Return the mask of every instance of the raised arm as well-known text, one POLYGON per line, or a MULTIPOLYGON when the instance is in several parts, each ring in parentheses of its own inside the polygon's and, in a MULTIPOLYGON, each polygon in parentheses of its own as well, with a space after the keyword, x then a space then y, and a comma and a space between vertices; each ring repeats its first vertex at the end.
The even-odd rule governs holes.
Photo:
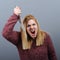
POLYGON ((9 41, 16 45, 18 42, 20 34, 19 32, 13 31, 15 25, 20 18, 20 16, 19 16, 21 12, 21 9, 19 7, 15 7, 14 9, 14 13, 13 14, 8 20, 3 29, 2 33, 3 37, 4 37, 9 41))

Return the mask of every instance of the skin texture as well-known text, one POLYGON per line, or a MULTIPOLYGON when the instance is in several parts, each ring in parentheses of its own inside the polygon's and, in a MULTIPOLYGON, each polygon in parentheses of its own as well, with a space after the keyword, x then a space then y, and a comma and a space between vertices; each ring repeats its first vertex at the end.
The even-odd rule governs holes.
POLYGON ((28 21, 27 24, 27 28, 26 29, 28 33, 30 36, 31 37, 34 39, 36 38, 38 29, 37 24, 33 19, 32 19, 28 21))
POLYGON ((22 12, 21 13, 21 8, 17 6, 14 8, 14 14, 18 15, 17 16, 21 14, 22 12))

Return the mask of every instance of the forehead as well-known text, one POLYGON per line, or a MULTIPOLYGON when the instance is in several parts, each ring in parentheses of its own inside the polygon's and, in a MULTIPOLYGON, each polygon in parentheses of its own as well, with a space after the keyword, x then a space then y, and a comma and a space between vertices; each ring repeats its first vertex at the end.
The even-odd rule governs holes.
POLYGON ((32 24, 37 22, 33 19, 31 19, 26 23, 28 24, 32 24))

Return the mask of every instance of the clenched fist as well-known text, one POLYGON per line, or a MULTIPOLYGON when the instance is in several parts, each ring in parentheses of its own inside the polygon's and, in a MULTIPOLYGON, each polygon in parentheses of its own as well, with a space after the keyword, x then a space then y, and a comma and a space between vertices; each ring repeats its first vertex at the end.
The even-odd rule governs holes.
POLYGON ((14 14, 18 15, 17 16, 21 14, 21 8, 17 6, 14 8, 14 14))

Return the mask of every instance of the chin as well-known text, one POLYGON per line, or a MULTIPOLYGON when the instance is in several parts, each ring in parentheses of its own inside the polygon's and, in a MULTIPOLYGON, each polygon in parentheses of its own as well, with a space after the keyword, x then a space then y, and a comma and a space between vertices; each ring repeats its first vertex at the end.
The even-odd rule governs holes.
POLYGON ((36 39, 36 37, 32 37, 32 39, 36 39))

